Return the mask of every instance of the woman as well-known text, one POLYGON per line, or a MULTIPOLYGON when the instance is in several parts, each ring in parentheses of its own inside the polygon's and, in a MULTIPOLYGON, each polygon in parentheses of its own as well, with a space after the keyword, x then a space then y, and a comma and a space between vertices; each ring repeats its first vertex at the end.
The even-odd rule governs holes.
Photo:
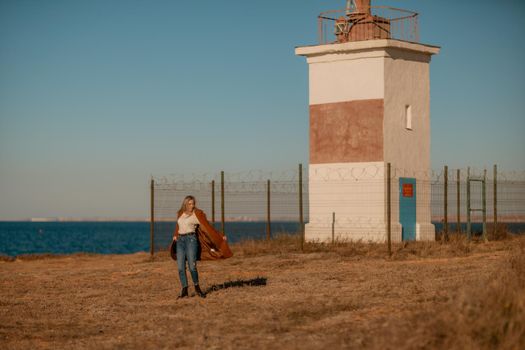
POLYGON ((177 262, 179 276, 182 289, 178 298, 183 298, 188 296, 188 286, 186 274, 186 260, 188 261, 188 265, 195 289, 196 294, 203 299, 207 295, 200 289, 196 261, 199 260, 212 260, 229 258, 233 255, 226 241, 226 237, 214 229, 207 220, 204 212, 196 207, 196 199, 192 196, 186 196, 183 201, 180 209, 178 212, 177 223, 170 249, 171 255, 177 262))

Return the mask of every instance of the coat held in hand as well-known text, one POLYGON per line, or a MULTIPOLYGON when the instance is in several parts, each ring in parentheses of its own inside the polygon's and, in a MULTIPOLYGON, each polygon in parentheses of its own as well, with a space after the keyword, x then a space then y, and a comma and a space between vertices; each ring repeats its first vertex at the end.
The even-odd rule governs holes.
MULTIPOLYGON (((202 210, 195 208, 194 212, 199 222, 199 224, 196 229, 196 233, 199 244, 197 260, 212 260, 225 259, 233 256, 233 254, 229 247, 227 241, 223 239, 223 235, 214 228, 208 221, 205 214, 202 210)), ((171 242, 169 249, 172 259, 176 260, 176 239, 171 242)), ((178 238, 179 234, 178 232, 179 228, 177 223, 174 236, 178 238)))

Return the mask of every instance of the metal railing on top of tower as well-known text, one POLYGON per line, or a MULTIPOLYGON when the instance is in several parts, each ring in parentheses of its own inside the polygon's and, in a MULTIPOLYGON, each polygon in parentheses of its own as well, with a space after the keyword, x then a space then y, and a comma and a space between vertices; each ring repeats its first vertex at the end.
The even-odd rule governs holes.
POLYGON ((318 17, 318 40, 320 45, 327 44, 351 42, 367 40, 382 39, 393 39, 411 42, 419 43, 418 13, 407 10, 382 6, 371 6, 362 8, 356 7, 350 7, 340 10, 333 10, 322 12, 318 17))

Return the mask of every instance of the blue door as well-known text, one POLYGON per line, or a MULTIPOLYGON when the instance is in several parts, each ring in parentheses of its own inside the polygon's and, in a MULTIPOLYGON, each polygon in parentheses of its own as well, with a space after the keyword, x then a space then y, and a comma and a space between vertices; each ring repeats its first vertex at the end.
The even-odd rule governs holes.
POLYGON ((416 236, 416 178, 399 178, 399 221, 402 227, 402 240, 404 241, 415 240, 416 236))

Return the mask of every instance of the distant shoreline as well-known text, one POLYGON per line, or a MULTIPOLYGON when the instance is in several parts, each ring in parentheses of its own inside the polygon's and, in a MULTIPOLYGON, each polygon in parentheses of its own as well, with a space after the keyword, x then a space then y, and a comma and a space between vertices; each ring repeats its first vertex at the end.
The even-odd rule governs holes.
MULTIPOLYGON (((55 223, 78 222, 150 222, 150 219, 79 219, 57 220, 38 220, 18 219, 13 220, 0 220, 0 222, 15 222, 40 223, 55 223)), ((518 219, 514 219, 506 220, 499 219, 497 224, 520 224, 525 223, 525 218, 518 219)), ((262 219, 246 220, 238 220, 232 219, 230 220, 226 219, 225 222, 254 222, 256 223, 265 222, 267 221, 262 219)), ((272 220, 272 222, 295 222, 298 220, 288 219, 281 219, 277 220, 272 220)), ((175 222, 175 219, 158 219, 154 222, 175 222)), ((442 220, 432 220, 431 223, 434 224, 443 224, 442 220)), ((479 220, 472 221, 472 224, 480 224, 483 222, 479 220)), ((456 222, 454 221, 449 221, 448 224, 453 226, 456 222)), ((491 224, 494 222, 491 220, 487 220, 487 224, 491 224)), ((466 220, 462 220, 461 223, 466 225, 467 221, 466 220)), ((215 223, 219 223, 221 222, 216 220, 215 223)))
MULTIPOLYGON (((31 222, 35 223, 58 222, 150 222, 150 218, 138 217, 114 217, 110 218, 96 217, 72 217, 34 217, 30 218, 6 219, 0 219, 0 222, 31 222)), ((226 217, 224 222, 266 222, 266 217, 261 217, 234 216, 230 217, 226 217)), ((498 223, 525 223, 525 216, 521 215, 503 215, 498 216, 498 223)), ((272 222, 295 222, 299 220, 295 217, 277 217, 272 218, 272 222)), ((155 218, 155 222, 175 222, 175 214, 173 218, 164 217, 160 218, 155 218)), ((434 224, 443 222, 443 217, 439 216, 432 216, 431 221, 434 224)), ((456 223, 457 218, 450 216, 447 223, 452 224, 456 223)), ((467 218, 462 215, 460 223, 467 223, 467 218)), ((487 217, 487 223, 493 223, 493 218, 491 217, 487 217)), ((471 223, 481 223, 482 221, 478 218, 471 223)), ((220 220, 216 220, 215 222, 220 222, 220 220)))
POLYGON ((55 222, 149 222, 149 219, 141 218, 120 218, 115 218, 33 218, 11 219, 0 219, 0 222, 32 222, 36 223, 55 222))
MULTIPOLYGON (((149 223, 151 219, 137 218, 110 218, 106 219, 94 218, 77 219, 72 219, 0 219, 0 223, 5 222, 15 222, 38 223, 56 223, 79 222, 144 222, 149 223)), ((525 223, 525 217, 516 217, 514 218, 498 218, 498 224, 516 224, 525 223)), ((255 218, 251 219, 241 218, 226 218, 224 222, 243 222, 247 223, 252 222, 257 223, 266 222, 266 220, 262 218, 255 218)), ((294 218, 281 218, 277 219, 272 219, 272 222, 295 222, 298 220, 294 218)), ((174 222, 175 218, 164 218, 158 219, 155 220, 156 223, 163 222, 174 222)), ((443 222, 442 218, 435 217, 431 222, 433 224, 442 224, 443 222)), ((453 226, 456 222, 455 219, 449 219, 448 224, 453 226)), ((482 220, 473 220, 472 223, 482 223, 482 220)), ((489 224, 493 223, 492 217, 486 221, 489 224)), ((467 221, 462 218, 461 223, 466 225, 467 221)), ((216 220, 215 223, 220 223, 220 220, 216 220)))
MULTIPOLYGON (((42 222, 150 222, 150 218, 138 217, 114 217, 110 218, 96 217, 83 217, 79 218, 59 217, 35 217, 31 218, 7 219, 0 219, 0 222, 42 222)), ((267 218, 262 217, 232 216, 225 218, 225 222, 265 222, 267 218)), ((298 221, 297 217, 274 217, 271 222, 291 222, 298 221)), ((171 222, 175 221, 175 213, 172 217, 155 218, 155 222, 171 222)), ((220 220, 215 220, 216 222, 220 222, 220 220)), ((212 218, 208 218, 209 221, 212 218)))
MULTIPOLYGON (((111 218, 105 219, 89 218, 84 219, 18 219, 0 219, 0 222, 15 222, 38 223, 55 223, 78 222, 145 222, 149 223, 151 219, 131 218, 111 218)), ((261 218, 248 219, 244 218, 226 218, 224 222, 254 222, 258 223, 262 222, 266 222, 266 220, 261 218)), ((298 220, 294 218, 284 218, 282 219, 272 219, 272 223, 275 222, 295 222, 298 220)), ((158 218, 154 220, 156 223, 161 222, 174 222, 176 218, 164 218, 158 219, 158 218)), ((215 220, 216 223, 221 221, 215 220)))

